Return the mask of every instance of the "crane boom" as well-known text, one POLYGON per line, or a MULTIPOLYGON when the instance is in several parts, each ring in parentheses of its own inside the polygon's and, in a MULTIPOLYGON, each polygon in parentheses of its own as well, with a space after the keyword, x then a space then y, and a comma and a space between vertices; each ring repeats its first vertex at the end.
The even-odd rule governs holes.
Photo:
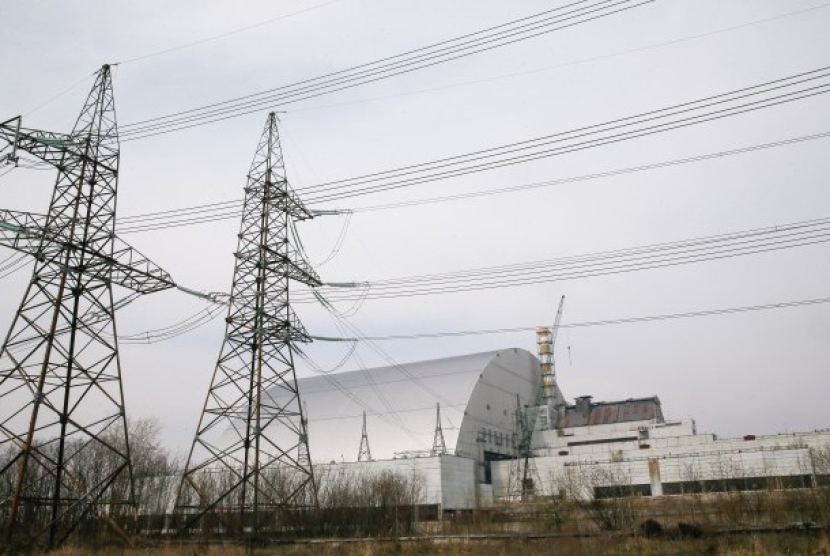
POLYGON ((539 341, 541 373, 542 377, 542 395, 545 403, 548 407, 551 413, 556 402, 556 383, 555 378, 554 347, 560 324, 564 306, 565 296, 563 295, 560 300, 554 324, 552 328, 547 332, 547 337, 540 331, 539 341))
POLYGON ((552 349, 555 344, 557 338, 564 306, 565 297, 566 296, 562 295, 559 304, 553 327, 552 326, 551 333, 551 341, 552 349))

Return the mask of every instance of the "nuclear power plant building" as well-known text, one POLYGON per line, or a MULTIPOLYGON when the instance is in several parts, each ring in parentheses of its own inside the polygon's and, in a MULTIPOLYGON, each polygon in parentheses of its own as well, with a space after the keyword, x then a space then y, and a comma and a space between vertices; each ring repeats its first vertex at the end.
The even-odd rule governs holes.
MULTIPOLYGON (((606 402, 582 396, 567 404, 555 381, 550 399, 556 402, 552 410, 544 404, 542 366, 538 357, 522 348, 496 351, 347 372, 323 374, 298 380, 298 388, 306 410, 311 457, 322 483, 328 478, 391 471, 421 478, 423 503, 446 511, 465 510, 515 500, 520 496, 596 498, 626 496, 667 496, 686 493, 737 490, 804 488, 830 484, 830 434, 829 430, 727 439, 697 432, 693 419, 669 420, 657 395, 606 402), (523 431, 532 439, 529 450, 522 450, 523 431)), ((271 391, 270 396, 277 402, 291 393, 271 391)))

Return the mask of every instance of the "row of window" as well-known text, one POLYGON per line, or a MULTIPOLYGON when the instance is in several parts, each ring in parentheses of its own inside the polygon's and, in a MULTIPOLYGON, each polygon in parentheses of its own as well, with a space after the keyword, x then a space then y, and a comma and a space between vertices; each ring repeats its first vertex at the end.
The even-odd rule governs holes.
MULTIPOLYGON (((768 490, 811 488, 814 486, 813 477, 809 475, 797 475, 793 476, 752 477, 690 481, 666 482, 662 483, 663 495, 669 495, 768 490)), ((594 497, 598 499, 637 496, 652 496, 651 487, 648 483, 634 485, 619 485, 594 487, 594 497)), ((815 480, 815 486, 822 487, 830 486, 830 475, 816 475, 815 480)))

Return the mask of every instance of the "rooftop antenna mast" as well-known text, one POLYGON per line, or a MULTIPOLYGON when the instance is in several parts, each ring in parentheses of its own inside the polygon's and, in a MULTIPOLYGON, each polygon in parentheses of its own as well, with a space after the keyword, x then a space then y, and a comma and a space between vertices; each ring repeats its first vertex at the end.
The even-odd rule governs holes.
POLYGON ((255 537, 269 525, 276 529, 280 508, 316 505, 316 486, 309 453, 304 411, 297 385, 294 360, 294 343, 312 341, 288 302, 291 282, 299 282, 313 287, 322 284, 314 269, 301 258, 294 236, 294 221, 313 217, 288 185, 275 115, 272 111, 268 118, 247 177, 245 196, 225 336, 177 496, 176 511, 184 516, 181 532, 197 527, 204 533, 241 533, 250 531, 255 537))
POLYGON ((431 452, 432 456, 443 454, 446 454, 446 446, 442 427, 440 409, 440 403, 436 403, 436 426, 435 428, 433 446, 431 452))
POLYGON ((7 543, 55 547, 63 542, 83 523, 85 528, 98 519, 126 538, 110 516, 124 514, 135 499, 114 312, 113 284, 143 294, 176 286, 167 274, 115 236, 117 182, 120 151, 110 68, 105 64, 97 74, 95 82, 70 135, 22 128, 20 117, 0 123, 0 140, 13 144, 11 160, 22 150, 57 168, 58 173, 47 215, 0 209, 0 244, 35 256, 33 275, 0 350, 0 451, 11 455, 0 464, 0 482, 11 490, 0 493, 0 514, 4 514, 7 543))
POLYGON ((372 459, 367 431, 366 412, 363 410, 362 421, 362 432, 358 458, 357 462, 365 462, 372 461, 372 459))

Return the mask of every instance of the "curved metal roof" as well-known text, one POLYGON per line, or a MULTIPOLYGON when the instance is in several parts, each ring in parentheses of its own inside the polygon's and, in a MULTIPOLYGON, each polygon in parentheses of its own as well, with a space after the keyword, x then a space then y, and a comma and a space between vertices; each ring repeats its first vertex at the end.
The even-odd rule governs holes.
MULTIPOLYGON (((300 396, 307 409, 310 450, 313 461, 356 461, 359 452, 363 410, 367 415, 367 431, 373 459, 391 459, 396 452, 428 451, 432 448, 436 419, 436 402, 441 404, 442 429, 448 451, 479 458, 477 438, 481 430, 496 430, 505 436, 514 430, 517 393, 523 405, 531 403, 538 384, 539 370, 538 360, 526 350, 508 349, 454 357, 303 378, 298 380, 300 396)), ((278 403, 282 393, 273 391, 268 393, 278 403)))

